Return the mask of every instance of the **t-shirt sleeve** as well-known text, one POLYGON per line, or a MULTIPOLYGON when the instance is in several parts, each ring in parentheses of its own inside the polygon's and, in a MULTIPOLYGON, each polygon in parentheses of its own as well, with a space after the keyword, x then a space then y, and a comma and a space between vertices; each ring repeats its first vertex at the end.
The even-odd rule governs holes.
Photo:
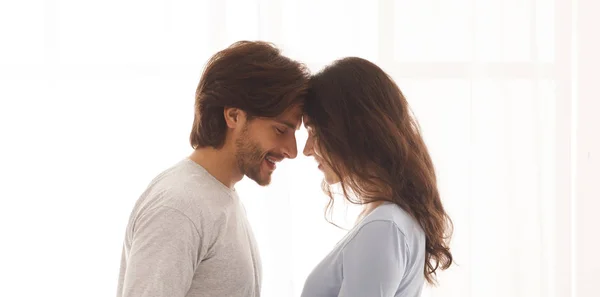
POLYGON ((342 283, 338 297, 393 297, 398 289, 405 271, 407 255, 408 251, 404 235, 393 221, 373 221, 364 225, 345 247, 342 256, 342 283))
POLYGON ((201 239, 196 227, 189 218, 178 210, 167 207, 160 207, 141 216, 135 224, 132 236, 132 242, 130 251, 126 258, 126 271, 124 276, 122 297, 139 297, 162 296, 182 297, 186 295, 191 285, 197 263, 199 247, 201 239))

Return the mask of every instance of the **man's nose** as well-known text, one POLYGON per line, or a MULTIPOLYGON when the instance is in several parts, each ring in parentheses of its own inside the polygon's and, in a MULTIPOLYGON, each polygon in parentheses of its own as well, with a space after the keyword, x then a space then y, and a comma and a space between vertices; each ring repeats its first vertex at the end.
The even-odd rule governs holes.
POLYGON ((296 141, 295 137, 291 137, 291 139, 287 141, 287 142, 284 148, 284 156, 287 158, 292 159, 296 158, 297 154, 297 148, 296 141))

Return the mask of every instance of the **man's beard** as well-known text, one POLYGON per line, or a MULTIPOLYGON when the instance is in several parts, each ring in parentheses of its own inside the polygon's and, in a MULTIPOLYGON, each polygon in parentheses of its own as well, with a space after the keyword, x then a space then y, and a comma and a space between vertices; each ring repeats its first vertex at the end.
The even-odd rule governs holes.
POLYGON ((236 158, 238 167, 241 172, 261 186, 265 186, 269 184, 271 180, 271 175, 262 176, 261 173, 262 164, 266 155, 258 143, 252 141, 248 134, 248 127, 245 126, 240 136, 236 141, 236 151, 237 149, 236 158))

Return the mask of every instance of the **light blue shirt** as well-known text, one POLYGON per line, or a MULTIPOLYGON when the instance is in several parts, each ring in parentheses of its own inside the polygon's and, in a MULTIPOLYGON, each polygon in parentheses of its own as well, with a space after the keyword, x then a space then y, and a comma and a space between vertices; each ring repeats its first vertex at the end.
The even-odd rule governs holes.
POLYGON ((424 274, 425 253, 426 245, 425 234, 419 225, 411 216, 394 203, 385 203, 376 208, 354 227, 314 269, 307 279, 301 297, 419 297, 425 281, 424 274))

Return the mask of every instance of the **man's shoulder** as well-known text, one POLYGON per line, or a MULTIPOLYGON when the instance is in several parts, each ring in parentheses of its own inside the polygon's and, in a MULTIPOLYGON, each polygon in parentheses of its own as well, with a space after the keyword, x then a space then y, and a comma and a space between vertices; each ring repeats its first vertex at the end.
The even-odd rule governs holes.
POLYGON ((162 207, 166 207, 177 210, 189 217, 191 220, 197 223, 206 223, 206 221, 215 220, 222 216, 224 212, 232 202, 233 198, 224 186, 217 183, 215 179, 207 172, 195 167, 186 160, 184 160, 164 171, 154 178, 141 198, 148 208, 162 207))

